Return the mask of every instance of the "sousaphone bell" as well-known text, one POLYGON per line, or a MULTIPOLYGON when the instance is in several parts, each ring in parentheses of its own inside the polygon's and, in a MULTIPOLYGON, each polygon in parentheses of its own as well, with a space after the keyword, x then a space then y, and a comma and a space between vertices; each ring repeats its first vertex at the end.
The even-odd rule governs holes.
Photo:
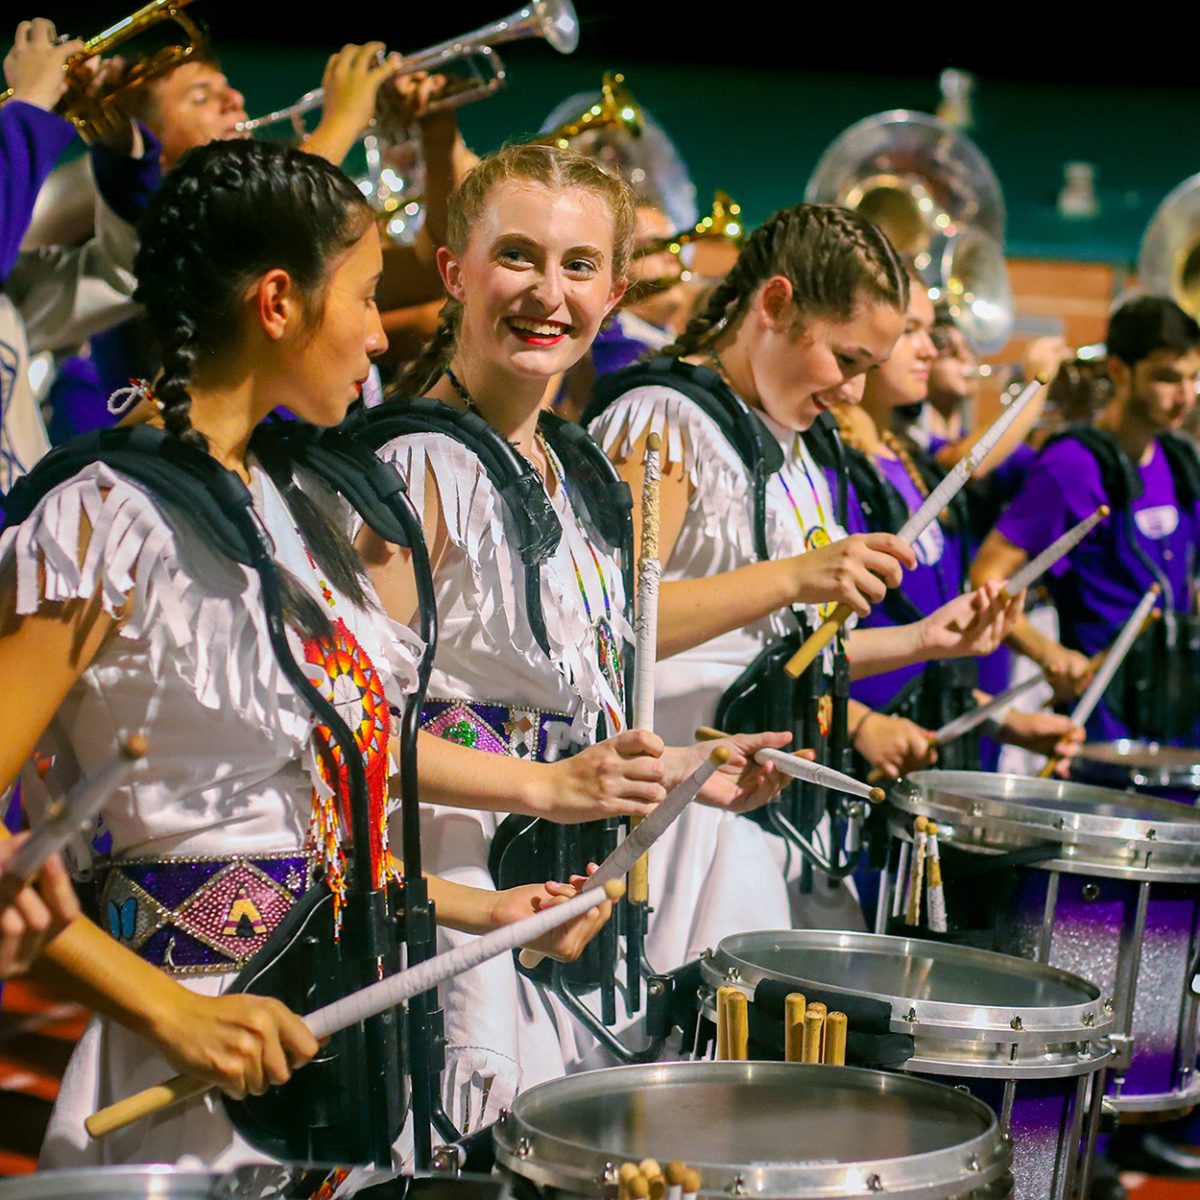
POLYGON ((1148 294, 1169 296, 1194 318, 1200 319, 1200 173, 1181 182, 1160 203, 1143 236, 1137 263, 1138 288, 1148 294))
POLYGON ((900 109, 869 116, 844 131, 823 154, 806 188, 806 201, 839 205, 859 211, 880 227, 901 255, 911 261, 929 287, 934 301, 945 306, 978 351, 992 354, 1006 343, 1013 328, 1013 300, 1003 253, 1005 210, 999 182, 986 157, 968 137, 939 119, 925 113, 900 109))

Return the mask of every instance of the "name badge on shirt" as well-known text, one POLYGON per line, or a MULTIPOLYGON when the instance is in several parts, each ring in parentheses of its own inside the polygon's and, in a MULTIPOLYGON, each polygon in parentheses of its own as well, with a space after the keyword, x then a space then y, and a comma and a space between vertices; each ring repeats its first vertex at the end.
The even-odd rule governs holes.
POLYGON ((1140 532, 1149 539, 1158 540, 1170 536, 1179 526, 1179 511, 1172 505, 1160 505, 1144 508, 1134 513, 1134 520, 1140 532))

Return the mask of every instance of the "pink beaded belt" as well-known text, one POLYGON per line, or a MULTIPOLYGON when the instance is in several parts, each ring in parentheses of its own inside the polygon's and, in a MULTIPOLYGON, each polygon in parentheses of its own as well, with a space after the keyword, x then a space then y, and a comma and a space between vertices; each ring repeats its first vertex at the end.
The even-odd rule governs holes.
POLYGON ((577 749, 570 736, 572 718, 565 714, 489 701, 475 701, 428 699, 422 707, 421 728, 441 738, 487 752, 546 762, 570 756, 577 749))
POLYGON ((261 947, 299 897, 312 883, 313 856, 305 853, 288 853, 225 857, 179 857, 114 861, 107 867, 100 895, 102 921, 113 937, 147 961, 173 974, 214 974, 240 971, 261 947))

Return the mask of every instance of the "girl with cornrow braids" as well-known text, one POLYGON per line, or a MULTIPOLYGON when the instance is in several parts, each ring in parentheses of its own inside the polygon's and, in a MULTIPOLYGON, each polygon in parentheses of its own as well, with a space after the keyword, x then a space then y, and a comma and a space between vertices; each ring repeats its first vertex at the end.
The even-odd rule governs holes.
MULTIPOLYGON (((936 452, 947 444, 936 442, 926 452, 897 428, 896 411, 926 399, 930 369, 938 354, 932 336, 936 312, 924 283, 913 274, 903 331, 888 361, 866 379, 860 403, 845 398, 833 408, 850 461, 847 525, 854 532, 893 531, 916 509, 943 474, 936 452)), ((933 610, 960 595, 967 584, 966 569, 972 551, 965 495, 929 526, 915 544, 917 566, 904 577, 899 597, 875 608, 860 624, 869 628, 887 628, 933 610)), ((976 688, 977 674, 973 663, 950 665, 950 678, 912 665, 852 682, 852 696, 874 710, 906 713, 935 728, 970 706, 972 696, 982 702, 990 697, 976 688)), ((994 768, 996 739, 1067 759, 1083 733, 1064 716, 1050 712, 1027 713, 1012 709, 982 747, 994 768)), ((1040 407, 1037 397, 989 459, 991 464, 1002 460, 1021 440, 1040 407)), ((978 768, 975 748, 964 738, 953 751, 970 757, 949 760, 957 768, 978 768)), ((961 458, 975 439, 967 437, 954 445, 961 458)))
MULTIPOLYGON (((916 564, 911 549, 888 532, 847 537, 836 521, 833 493, 802 435, 830 408, 834 394, 886 361, 903 327, 909 288, 906 271, 882 233, 860 215, 830 206, 799 205, 779 211, 751 234, 728 276, 663 356, 601 380, 594 399, 590 429, 634 490, 636 523, 646 437, 656 431, 663 439, 660 552, 663 563, 656 704, 660 731, 668 740, 714 721, 721 702, 760 654, 797 631, 802 618, 811 629, 839 601, 862 617, 916 564), (747 440, 761 448, 757 467, 747 461, 747 440)), ((849 888, 827 888, 821 881, 809 894, 792 897, 787 875, 796 865, 780 840, 746 819, 692 810, 678 823, 661 857, 672 862, 669 888, 658 888, 665 871, 651 869, 651 902, 657 913, 648 938, 648 957, 659 971, 675 967, 731 933, 792 925, 862 926, 857 904, 849 888)), ((978 653, 996 645, 1012 612, 994 587, 955 601, 923 622, 894 630, 852 629, 846 639, 851 673, 858 676, 933 657, 978 653)), ((912 724, 888 722, 851 703, 847 725, 852 740, 885 766, 925 749, 925 740, 912 724)), ((831 687, 833 656, 829 652, 814 667, 831 687)), ((830 726, 831 705, 818 705, 822 735, 830 726)))
MULTIPOLYGON (((48 945, 40 966, 96 1013, 69 1063, 42 1154, 45 1166, 174 1161, 187 1154, 215 1171, 265 1157, 238 1137, 220 1105, 202 1096, 96 1143, 88 1140, 82 1121, 97 1108, 183 1070, 241 1096, 283 1082, 318 1050, 306 1026, 278 1001, 226 991, 309 884, 338 892, 344 881, 343 775, 330 763, 328 735, 272 654, 258 574, 225 556, 162 491, 97 461, 48 490, 0 539, 0 664, 5 678, 38 682, 7 709, 0 784, 7 788, 21 769, 32 821, 79 776, 110 763, 121 737, 140 730, 149 749, 133 776, 104 802, 95 835, 73 849, 74 866, 97 872, 103 930, 80 916, 48 945)), ((385 820, 391 706, 415 686, 421 645, 411 632, 386 620, 351 546, 339 501, 313 477, 275 481, 247 449, 254 429, 278 405, 320 426, 341 422, 384 339, 373 297, 382 257, 374 217, 348 179, 325 161, 278 145, 238 141, 209 144, 186 155, 152 200, 141 230, 138 297, 162 346, 163 371, 155 385, 164 429, 242 480, 275 547, 289 648, 360 740, 372 809, 371 848, 382 877, 388 868, 385 820)), ((479 933, 576 893, 577 881, 485 893, 431 878, 430 893, 442 918, 479 933)), ((539 950, 571 958, 605 919, 607 904, 539 950)))
MULTIPOLYGON (((423 845, 429 867, 484 888, 503 872, 505 836, 532 815, 563 825, 648 814, 667 789, 706 759, 712 747, 666 748, 652 732, 626 729, 623 661, 632 650, 620 556, 595 519, 593 486, 539 415, 548 382, 580 360, 624 290, 632 230, 632 209, 627 187, 590 159, 546 146, 511 146, 483 160, 465 179, 450 204, 448 245, 438 251, 448 297, 438 333, 375 418, 380 429, 416 395, 439 400, 437 428, 386 434, 377 453, 398 466, 425 521, 437 597, 440 636, 422 723, 472 773, 509 787, 508 802, 474 814, 428 805, 423 845), (467 421, 472 413, 523 457, 555 538, 535 581, 545 635, 538 636, 521 547, 524 527, 483 462, 487 439, 467 421)), ((512 958, 497 959, 456 979, 441 992, 446 1021, 445 1105, 460 1128, 487 1124, 517 1091, 597 1060, 598 1042, 549 988, 517 972, 512 958)), ((775 794, 777 777, 748 761, 758 747, 787 745, 788 734, 735 738, 728 770, 712 778, 703 798, 725 806, 762 804, 775 794)), ((407 621, 416 604, 404 553, 364 531, 358 544, 392 618, 407 621)), ((632 1020, 626 997, 615 996, 616 1033, 632 1020)), ((422 776, 439 758, 422 742, 422 776)), ((596 1011, 597 993, 589 988, 584 999, 596 1011)))

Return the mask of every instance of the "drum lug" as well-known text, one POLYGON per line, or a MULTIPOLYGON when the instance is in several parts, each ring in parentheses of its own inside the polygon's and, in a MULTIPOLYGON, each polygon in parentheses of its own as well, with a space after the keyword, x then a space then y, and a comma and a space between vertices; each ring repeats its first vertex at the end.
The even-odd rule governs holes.
POLYGON ((968 1170, 974 1173, 978 1173, 980 1170, 980 1161, 977 1155, 971 1155, 967 1161, 967 1166, 968 1170))
POLYGON ((1019 1031, 1023 1030, 1023 1022, 1020 1015, 1015 1015, 1010 1022, 1010 1028, 1015 1031, 1019 1031))
POLYGON ((738 1173, 730 1189, 730 1194, 735 1197, 744 1197, 750 1194, 746 1184, 745 1176, 738 1173))
POLYGON ((740 968, 734 966, 728 968, 724 974, 724 978, 727 983, 735 983, 740 982, 741 978, 740 968))
POLYGON ((866 1181, 868 1189, 873 1192, 881 1192, 885 1189, 881 1177, 877 1174, 872 1174, 866 1181))
POLYGON ((431 1163, 432 1170, 439 1174, 444 1174, 456 1177, 460 1174, 464 1158, 464 1154, 462 1148, 456 1145, 444 1145, 437 1148, 433 1153, 431 1163))
POLYGON ((1090 1028, 1095 1026, 1096 1020, 1096 1015, 1092 1012, 1088 1012, 1084 1014, 1082 1019, 1084 1026, 1090 1028))
POLYGON ((918 1023, 918 1016, 915 1007, 910 1007, 910 1008, 903 1018, 907 1023, 918 1023))
POLYGON ((1135 1040, 1131 1035, 1115 1033, 1108 1038, 1115 1053, 1109 1070, 1118 1073, 1122 1073, 1131 1067, 1135 1045, 1135 1040))
POLYGON ((1103 1005, 1104 1012, 1108 1016, 1112 1016, 1115 1010, 1115 1004, 1113 998, 1109 997, 1104 1000, 1103 1005))
POLYGON ((602 1188, 604 1197, 617 1196, 620 1183, 618 1170, 616 1164, 612 1162, 606 1162, 600 1176, 599 1182, 602 1188))
POLYGON ((526 1158, 531 1154, 532 1148, 532 1144, 529 1136, 521 1136, 518 1140, 515 1147, 515 1154, 521 1158, 526 1158))

